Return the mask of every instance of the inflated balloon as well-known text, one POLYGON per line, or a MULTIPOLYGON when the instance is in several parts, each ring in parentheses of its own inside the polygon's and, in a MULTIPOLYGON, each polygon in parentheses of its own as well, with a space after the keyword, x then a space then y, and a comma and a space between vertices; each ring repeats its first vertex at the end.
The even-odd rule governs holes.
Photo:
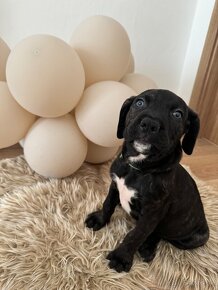
POLYGON ((6 69, 6 75, 9 88, 12 94, 19 104, 32 113, 39 116, 46 117, 57 117, 65 114, 71 111, 78 102, 84 89, 85 77, 83 66, 76 52, 68 44, 54 36, 46 35, 35 35, 27 38, 18 43, 12 51, 8 59, 6 69))
POLYGON ((8 147, 15 144, 24 137, 28 130, 35 120, 35 116, 25 110, 15 101, 10 92, 6 83, 7 82, 0 82, 0 148, 8 147))
POLYGON ((118 82, 112 81, 103 81, 92 85, 85 90, 83 96, 75 110, 75 114, 78 125, 83 133, 87 138, 89 140, 98 145, 105 147, 114 147, 118 146, 122 144, 122 140, 120 140, 116 137, 118 121, 119 117, 120 110, 123 103, 127 98, 136 94, 133 90, 124 84, 118 82))
POLYGON ((133 89, 137 94, 139 94, 146 90, 150 89, 154 89, 158 87, 157 86, 155 82, 153 80, 142 74, 136 73, 132 73, 125 75, 121 80, 121 82, 127 85, 133 89))
POLYGON ((124 141, 117 138, 117 128, 121 107, 126 99, 148 89, 157 87, 153 80, 141 74, 134 73, 135 65, 129 38, 123 26, 115 20, 107 16, 98 15, 87 18, 77 27, 72 36, 70 45, 55 36, 47 35, 36 35, 28 37, 17 44, 11 52, 7 45, 0 38, 0 148, 6 147, 19 142, 24 149, 24 155, 31 168, 39 174, 48 177, 60 178, 71 175, 81 166, 84 161, 95 164, 99 164, 114 158, 123 142, 124 141), (6 77, 8 84, 1 82, 6 77))
POLYGON ((97 15, 90 17, 85 20, 77 27, 72 36, 71 43, 72 47, 78 52, 84 66, 86 78, 86 86, 104 80, 112 80, 119 81, 123 76, 127 70, 131 51, 129 38, 123 26, 118 22, 110 17, 97 15))
POLYGON ((10 49, 6 43, 0 38, 0 81, 5 81, 6 79, 6 72, 5 74, 6 68, 6 64, 8 57, 10 53, 10 49))
POLYGON ((129 61, 126 73, 125 74, 125 75, 131 73, 133 73, 135 69, 135 63, 134 58, 132 53, 131 52, 129 59, 129 61))
POLYGON ((62 117, 56 118, 41 118, 36 121, 29 131, 25 139, 24 146, 24 154, 28 163, 33 170, 42 175, 48 177, 54 177, 59 178, 67 176, 75 172, 83 163, 87 154, 87 141, 80 131, 73 117, 69 114, 62 117))
POLYGON ((93 143, 90 141, 88 141, 88 150, 87 155, 85 161, 86 161, 93 164, 97 164, 105 162, 113 158, 118 151, 119 147, 103 147, 93 143))

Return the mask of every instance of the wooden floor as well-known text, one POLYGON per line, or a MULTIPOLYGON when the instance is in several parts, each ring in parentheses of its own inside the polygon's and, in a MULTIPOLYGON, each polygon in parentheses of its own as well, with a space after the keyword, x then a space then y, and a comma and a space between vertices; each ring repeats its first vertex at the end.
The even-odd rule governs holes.
POLYGON ((188 156, 184 154, 183 156, 182 163, 189 166, 194 174, 201 179, 207 181, 207 183, 214 186, 218 188, 218 145, 215 144, 205 139, 199 139, 192 155, 188 156))
MULTIPOLYGON (((199 139, 195 148, 194 152, 191 156, 183 155, 182 163, 189 166, 194 174, 201 179, 206 181, 210 184, 218 188, 218 146, 205 139, 199 139)), ((0 159, 12 157, 17 156, 22 153, 22 148, 18 144, 8 148, 0 150, 0 159)))

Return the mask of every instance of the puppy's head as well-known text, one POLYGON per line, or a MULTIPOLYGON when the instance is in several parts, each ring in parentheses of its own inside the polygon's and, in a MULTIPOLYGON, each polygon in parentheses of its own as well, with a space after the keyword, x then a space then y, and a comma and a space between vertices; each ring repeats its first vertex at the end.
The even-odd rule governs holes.
POLYGON ((144 155, 147 159, 154 160, 165 156, 175 148, 183 136, 182 145, 183 151, 187 154, 191 154, 193 150, 200 126, 198 115, 190 109, 182 99, 173 93, 167 90, 162 90, 155 89, 151 90, 148 90, 135 97, 132 97, 126 100, 121 108, 117 133, 118 138, 124 138, 127 143, 133 147, 137 152, 144 155))

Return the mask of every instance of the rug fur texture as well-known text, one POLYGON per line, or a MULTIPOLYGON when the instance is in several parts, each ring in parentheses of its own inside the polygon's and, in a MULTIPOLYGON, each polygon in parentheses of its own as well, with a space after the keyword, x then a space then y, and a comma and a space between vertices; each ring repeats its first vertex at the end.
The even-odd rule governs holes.
POLYGON ((218 289, 218 194, 216 189, 195 178, 197 182, 201 195, 210 229, 210 239, 204 247, 189 251, 182 251, 165 242, 160 243, 154 260, 150 264, 143 263, 139 255, 135 255, 133 267, 129 273, 117 273, 107 267, 108 262, 105 258, 108 252, 116 247, 122 240, 127 232, 134 226, 134 222, 121 208, 117 208, 109 225, 97 232, 92 231, 84 226, 84 222, 86 215, 100 207, 107 193, 108 186, 110 181, 108 173, 110 162, 100 166, 84 164, 80 170, 70 177, 62 179, 46 179, 33 172, 28 166, 22 156, 16 158, 1 160, 0 165, 0 290, 53 290, 57 289, 96 290, 137 290, 158 289, 189 290, 218 289))

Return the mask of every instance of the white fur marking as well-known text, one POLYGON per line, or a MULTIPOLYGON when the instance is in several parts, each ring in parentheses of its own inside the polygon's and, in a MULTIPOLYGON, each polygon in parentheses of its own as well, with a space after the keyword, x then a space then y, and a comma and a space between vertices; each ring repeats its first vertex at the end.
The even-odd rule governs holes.
POLYGON ((130 162, 138 162, 143 160, 147 158, 147 155, 141 154, 140 154, 136 156, 131 156, 128 158, 130 162))
POLYGON ((128 189, 126 185, 125 184, 125 180, 124 178, 120 178, 116 175, 114 173, 113 180, 116 182, 118 190, 119 190, 119 194, 120 202, 124 210, 129 214, 131 210, 130 207, 131 198, 135 196, 136 191, 132 189, 128 189))
POLYGON ((150 144, 143 144, 137 141, 134 141, 133 147, 137 150, 135 151, 139 151, 137 152, 142 153, 146 150, 148 150, 152 147, 151 146, 150 144))

